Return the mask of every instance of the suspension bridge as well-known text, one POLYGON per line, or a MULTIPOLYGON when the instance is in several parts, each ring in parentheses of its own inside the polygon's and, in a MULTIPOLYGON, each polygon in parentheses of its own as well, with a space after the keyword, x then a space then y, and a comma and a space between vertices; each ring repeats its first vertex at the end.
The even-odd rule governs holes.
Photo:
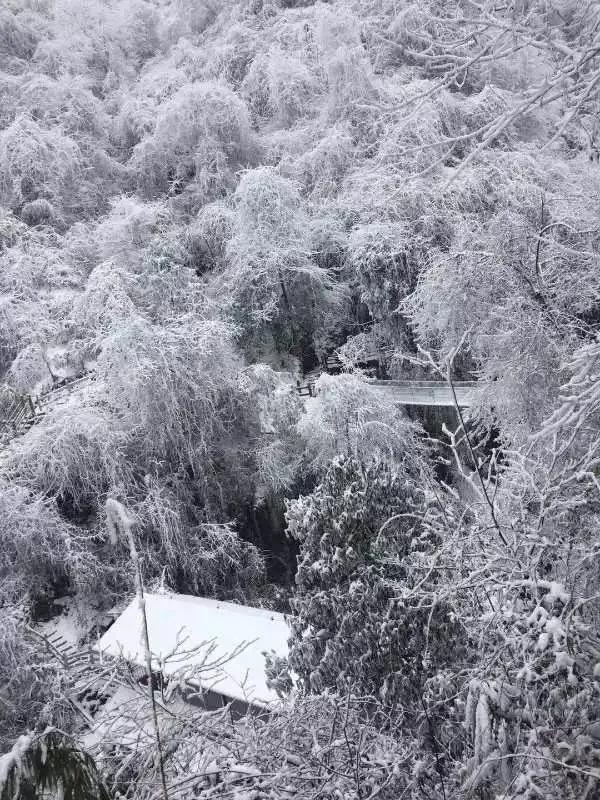
MULTIPOLYGON (((442 407, 453 407, 457 405, 462 408, 468 408, 474 403, 476 390, 478 385, 476 381, 458 381, 451 384, 443 381, 421 380, 407 380, 367 378, 367 384, 387 393, 396 404, 407 406, 442 407)), ((302 396, 316 396, 318 392, 317 381, 321 374, 327 373, 331 370, 318 368, 306 374, 302 382, 297 382, 297 391, 302 396)))

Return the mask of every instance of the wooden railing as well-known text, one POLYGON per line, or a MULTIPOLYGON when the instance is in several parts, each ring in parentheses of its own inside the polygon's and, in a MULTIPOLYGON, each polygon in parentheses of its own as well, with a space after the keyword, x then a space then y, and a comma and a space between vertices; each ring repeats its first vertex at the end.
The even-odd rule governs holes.
POLYGON ((28 427, 30 423, 40 411, 40 406, 38 401, 29 395, 15 392, 8 387, 1 387, 0 392, 0 441, 4 442, 16 436, 19 432, 28 427))
POLYGON ((4 445, 17 436, 25 432, 43 416, 49 408, 65 402, 72 393, 82 386, 90 382, 91 376, 85 375, 78 378, 66 381, 37 396, 15 392, 10 386, 0 386, 0 445, 4 445))

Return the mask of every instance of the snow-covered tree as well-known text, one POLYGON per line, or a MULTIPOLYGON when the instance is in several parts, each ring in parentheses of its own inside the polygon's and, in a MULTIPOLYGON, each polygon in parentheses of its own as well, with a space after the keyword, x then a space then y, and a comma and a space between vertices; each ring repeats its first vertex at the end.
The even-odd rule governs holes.
POLYGON ((3 560, 0 569, 1 582, 0 595, 1 603, 11 604, 28 597, 35 601, 51 595, 56 588, 64 585, 71 567, 77 567, 79 545, 74 530, 62 520, 50 504, 41 495, 35 495, 20 487, 13 485, 4 479, 0 484, 0 506, 2 510, 0 530, 0 540, 2 544, 3 560))
POLYGON ((286 328, 292 344, 303 328, 311 330, 328 276, 311 258, 308 221, 303 213, 298 187, 268 166, 245 172, 236 190, 234 198, 237 214, 232 235, 226 246, 227 267, 222 278, 227 288, 227 301, 233 312, 250 330, 274 322, 286 328))
POLYGON ((57 204, 60 211, 64 205, 69 206, 69 197, 78 179, 82 164, 81 153, 76 143, 57 129, 48 130, 41 127, 33 119, 21 114, 0 136, 0 197, 2 202, 15 210, 19 210, 23 205, 42 198, 57 204))
MULTIPOLYGON (((36 723, 69 727, 62 667, 50 669, 30 639, 45 600, 69 592, 117 604, 132 586, 126 545, 108 543, 104 510, 119 503, 133 519, 143 581, 167 581, 175 590, 285 608, 300 548, 291 659, 306 693, 271 718, 234 721, 224 712, 196 724, 186 712, 163 756, 176 797, 229 797, 231 792, 353 798, 588 798, 598 795, 598 508, 599 140, 598 5, 567 0, 419 0, 409 1, 211 0, 5 0, 0 11, 0 367, 0 399, 41 392, 35 420, 3 420, 10 402, 0 402, 1 603, 9 631, 0 633, 0 722, 3 746, 36 723), (377 355, 380 375, 478 381, 475 406, 450 412, 436 442, 396 404, 394 390, 371 384, 358 370, 377 355), (317 375, 335 351, 342 374, 317 375), (315 396, 295 393, 308 372, 315 396), (285 539, 284 499, 292 538, 285 539)), ((157 766, 143 745, 125 755, 105 743, 101 765, 112 787, 136 800, 157 800, 157 766)), ((280 688, 289 686, 282 662, 271 660, 280 688)))
POLYGON ((155 197, 169 192, 178 194, 191 182, 190 190, 194 192, 200 204, 222 194, 233 181, 232 169, 244 163, 251 145, 250 125, 247 111, 242 101, 224 85, 216 82, 186 84, 158 109, 156 127, 151 135, 135 146, 132 167, 137 175, 140 189, 147 197, 155 197))
POLYGON ((74 800, 108 800, 109 795, 103 784, 93 759, 78 747, 74 740, 59 730, 49 728, 38 734, 20 736, 9 752, 0 757, 0 796, 1 800, 28 798, 35 800, 43 797, 50 792, 58 792, 74 800))
POLYGON ((409 475, 395 472, 379 461, 364 466, 354 458, 342 458, 334 461, 320 484, 311 495, 287 502, 288 533, 300 542, 300 553, 292 608, 289 662, 306 692, 320 692, 328 688, 360 695, 372 695, 387 705, 401 704, 398 710, 410 719, 417 713, 420 689, 430 669, 440 668, 444 663, 437 658, 443 653, 446 659, 454 637, 458 640, 458 629, 444 606, 422 607, 398 596, 397 585, 407 581, 407 557, 428 545, 416 523, 421 497, 409 475))
POLYGON ((374 458, 392 463, 418 463, 422 448, 418 440, 419 427, 410 421, 402 410, 395 404, 393 394, 384 388, 371 385, 360 374, 344 373, 337 376, 322 374, 314 386, 314 397, 307 401, 305 410, 298 421, 297 428, 304 441, 304 456, 307 469, 321 474, 336 456, 341 455, 357 458, 365 463, 374 458))

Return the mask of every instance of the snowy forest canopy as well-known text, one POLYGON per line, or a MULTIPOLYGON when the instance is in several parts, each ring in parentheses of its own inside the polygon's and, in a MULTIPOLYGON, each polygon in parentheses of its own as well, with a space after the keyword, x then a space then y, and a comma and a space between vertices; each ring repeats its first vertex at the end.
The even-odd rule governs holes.
POLYGON ((366 800, 591 800, 600 797, 600 165, 600 6, 596 0, 330 0, 2 0, 0 14, 0 752, 0 798, 31 798, 62 785, 63 797, 156 800, 280 798, 366 800), (240 717, 167 704, 123 743, 89 734, 91 680, 96 705, 108 704, 102 667, 53 652, 42 627, 57 615, 77 628, 76 647, 87 648, 141 586, 284 611, 291 627, 288 654, 267 654, 267 673, 283 700, 277 713, 240 717), (476 383, 470 409, 404 407, 371 379, 476 383), (296 389, 313 375, 308 398, 296 389))

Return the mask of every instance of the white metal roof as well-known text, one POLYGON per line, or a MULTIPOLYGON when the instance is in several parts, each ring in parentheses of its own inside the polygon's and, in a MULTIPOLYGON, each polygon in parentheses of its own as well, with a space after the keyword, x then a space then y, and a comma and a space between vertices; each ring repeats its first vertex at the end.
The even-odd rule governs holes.
MULTIPOLYGON (((167 676, 177 675, 232 698, 265 705, 277 700, 277 694, 266 686, 264 651, 274 650, 278 655, 286 655, 289 629, 282 613, 187 595, 145 594, 145 603, 150 645, 154 665, 167 676), (232 654, 231 658, 221 665, 214 663, 232 654)), ((95 645, 98 651, 145 666, 144 648, 142 638, 142 617, 136 597, 95 645)))

